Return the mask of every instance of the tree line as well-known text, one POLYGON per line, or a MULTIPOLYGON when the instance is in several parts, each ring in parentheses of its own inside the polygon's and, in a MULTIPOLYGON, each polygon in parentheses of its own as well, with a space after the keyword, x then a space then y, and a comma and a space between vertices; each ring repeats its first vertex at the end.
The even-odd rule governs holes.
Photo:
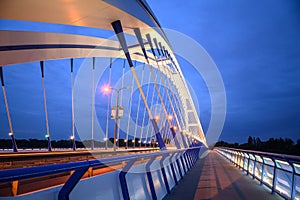
MULTIPOLYGON (((45 140, 33 139, 17 139, 16 141, 18 149, 43 149, 47 148, 48 144, 48 141, 44 139, 45 140)), ((55 141, 57 140, 52 140, 51 143, 52 148, 57 149, 72 148, 73 144, 73 140, 61 140, 55 141)), ((0 149, 4 150, 5 149, 11 149, 12 147, 12 143, 11 139, 0 139, 0 149)), ((86 140, 82 141, 75 141, 76 143, 76 147, 79 148, 90 148, 91 146, 91 140, 86 140)), ((106 142, 94 141, 94 147, 97 148, 103 148, 106 146, 106 142)), ((121 147, 125 147, 126 145, 126 141, 125 143, 124 139, 119 139, 118 142, 118 146, 121 147)), ((108 148, 112 148, 113 146, 113 138, 109 138, 108 144, 108 148)), ((139 147, 140 144, 138 143, 139 139, 140 138, 136 138, 135 143, 135 147, 139 147)), ((128 147, 132 147, 134 143, 130 142, 129 141, 128 146, 128 147)), ((147 144, 148 147, 151 144, 147 144)), ((152 145, 156 146, 156 143, 152 145)), ((141 145, 144 147, 144 144, 141 145)))
POLYGON ((296 143, 291 139, 289 138, 271 138, 265 141, 260 141, 262 140, 258 137, 254 137, 250 136, 249 135, 247 143, 240 144, 238 143, 229 143, 224 141, 220 141, 215 144, 216 147, 226 147, 243 149, 248 150, 252 150, 268 152, 283 154, 298 155, 300 156, 300 139, 297 140, 296 143))

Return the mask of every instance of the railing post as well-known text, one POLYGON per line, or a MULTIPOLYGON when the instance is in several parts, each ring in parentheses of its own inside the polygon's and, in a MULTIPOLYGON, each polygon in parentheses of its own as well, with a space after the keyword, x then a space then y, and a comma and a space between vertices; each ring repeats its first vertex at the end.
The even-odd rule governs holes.
POLYGON ((18 192, 19 181, 17 179, 16 181, 12 181, 11 184, 11 189, 13 196, 17 196, 18 192))
POLYGON ((264 156, 260 156, 262 160, 262 168, 261 177, 260 184, 261 186, 263 184, 263 180, 265 172, 265 168, 264 170, 265 166, 265 163, 263 157, 264 156))
POLYGON ((255 175, 256 161, 256 156, 254 154, 254 160, 253 173, 253 177, 251 178, 255 179, 255 175))
POLYGON ((275 159, 273 158, 271 158, 274 164, 273 180, 272 183, 272 194, 276 193, 275 192, 277 180, 277 172, 276 168, 277 170, 277 165, 275 159))
POLYGON ((123 197, 124 200, 130 200, 129 192, 127 183, 126 179, 126 175, 131 167, 132 167, 136 160, 137 159, 133 159, 129 161, 122 170, 119 174, 119 179, 121 187, 121 189, 123 197))
POLYGON ((243 171, 246 171, 245 167, 246 161, 247 159, 245 151, 243 154, 244 155, 243 164, 243 169, 242 167, 243 171))
POLYGON ((75 171, 70 177, 60 190, 58 196, 58 200, 69 200, 69 195, 81 178, 86 172, 88 170, 89 166, 89 165, 86 166, 76 170, 75 171))
POLYGON ((187 158, 190 168, 192 167, 192 162, 191 157, 190 153, 191 155, 191 150, 187 150, 186 152, 187 158))
POLYGON ((153 180, 150 168, 151 165, 154 161, 156 157, 157 156, 154 156, 147 162, 146 167, 146 172, 147 176, 150 189, 152 198, 153 200, 157 200, 157 197, 156 192, 154 186, 153 180))
POLYGON ((249 175, 250 162, 251 158, 249 153, 248 156, 250 157, 248 157, 247 170, 247 175, 249 175))
POLYGON ((291 192, 291 198, 289 199, 293 200, 295 199, 296 191, 296 183, 295 178, 296 180, 295 173, 296 173, 295 166, 293 165, 294 164, 288 161, 289 165, 291 165, 292 169, 293 169, 292 176, 291 192))
POLYGON ((187 168, 184 162, 183 155, 183 153, 181 153, 180 158, 182 165, 182 167, 185 175, 187 172, 187 168))
POLYGON ((173 153, 171 157, 169 159, 172 173, 173 177, 174 180, 176 185, 178 184, 178 183, 175 171, 174 166, 172 160, 173 156, 174 158, 175 153, 173 153))
POLYGON ((177 153, 176 158, 176 162, 179 173, 179 174, 182 180, 183 177, 180 165, 179 160, 180 155, 179 154, 181 153, 177 153))
POLYGON ((167 156, 168 155, 164 154, 160 161, 161 173, 162 171, 163 178, 165 185, 167 193, 170 194, 170 189, 168 181, 166 175, 165 168, 163 163, 167 156))
POLYGON ((183 154, 184 158, 185 162, 186 162, 187 169, 188 171, 191 167, 189 162, 188 161, 188 156, 187 158, 188 154, 187 156, 187 151, 183 154))

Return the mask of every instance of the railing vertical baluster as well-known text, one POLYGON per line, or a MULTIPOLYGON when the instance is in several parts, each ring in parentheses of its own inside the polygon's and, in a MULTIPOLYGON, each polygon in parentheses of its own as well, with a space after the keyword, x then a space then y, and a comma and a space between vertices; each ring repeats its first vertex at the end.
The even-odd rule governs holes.
POLYGON ((152 176, 150 167, 151 165, 154 161, 156 157, 157 156, 153 156, 148 162, 146 165, 146 174, 148 179, 148 183, 150 188, 151 194, 153 200, 157 200, 157 197, 154 185, 152 176))
POLYGON ((183 155, 182 153, 180 157, 179 157, 181 161, 182 167, 185 175, 187 173, 187 169, 185 163, 184 162, 183 155))
POLYGON ((176 157, 176 162, 179 173, 181 180, 183 177, 183 176, 180 165, 179 160, 180 155, 178 153, 176 157))
POLYGON ((170 194, 170 189, 168 181, 166 175, 165 168, 163 163, 167 156, 168 155, 163 155, 163 156, 160 161, 161 173, 162 171, 163 178, 165 185, 167 193, 170 194))
POLYGON ((250 157, 248 157, 247 170, 247 175, 249 175, 250 162, 251 158, 249 153, 248 156, 250 157))
POLYGON ((272 183, 272 194, 275 193, 277 180, 277 166, 276 162, 274 158, 271 158, 274 164, 273 180, 272 183))
POLYGON ((80 168, 76 170, 75 171, 70 177, 60 190, 58 194, 58 200, 69 200, 69 195, 81 178, 85 173, 88 170, 89 166, 87 165, 85 166, 80 168))
POLYGON ((255 179, 255 174, 256 162, 256 158, 254 154, 254 158, 253 171, 253 175, 252 173, 253 177, 251 178, 255 179))
POLYGON ((292 174, 292 178, 291 191, 291 198, 290 198, 291 200, 295 199, 296 189, 296 183, 295 178, 296 180, 295 173, 296 173, 295 166, 294 167, 293 163, 289 162, 289 163, 293 170, 292 174))
POLYGON ((189 162, 188 161, 188 157, 186 156, 188 156, 186 152, 183 154, 183 155, 187 168, 188 171, 191 167, 189 162))
POLYGON ((175 171, 174 166, 172 160, 173 156, 174 158, 175 153, 170 157, 169 161, 170 159, 170 164, 173 177, 174 180, 176 185, 178 184, 178 183, 175 171))
POLYGON ((129 192, 127 183, 126 179, 126 175, 131 167, 132 167, 136 160, 137 159, 132 159, 134 160, 130 160, 122 170, 119 174, 119 179, 121 187, 121 189, 123 197, 124 200, 130 200, 129 192))
POLYGON ((265 166, 263 165, 265 165, 264 161, 263 156, 260 156, 262 160, 262 169, 261 176, 260 185, 264 184, 263 183, 264 174, 265 172, 264 173, 265 169, 264 170, 265 166))

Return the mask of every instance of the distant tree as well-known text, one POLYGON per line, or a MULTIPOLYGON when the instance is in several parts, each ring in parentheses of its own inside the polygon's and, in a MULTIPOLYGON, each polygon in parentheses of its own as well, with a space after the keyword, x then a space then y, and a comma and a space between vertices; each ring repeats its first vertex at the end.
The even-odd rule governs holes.
POLYGON ((250 135, 248 138, 248 145, 253 145, 253 139, 250 135))
POLYGON ((257 139, 256 137, 256 142, 255 142, 257 150, 258 149, 260 149, 262 144, 262 143, 259 137, 257 139))
POLYGON ((244 149, 252 150, 256 150, 268 152, 278 153, 283 154, 287 154, 300 155, 300 138, 299 141, 298 139, 296 144, 289 138, 284 138, 286 139, 280 138, 275 138, 277 139, 271 138, 267 141, 263 141, 258 137, 256 138, 249 135, 247 143, 242 144, 240 145, 237 143, 228 143, 224 141, 217 142, 215 146, 224 147, 228 147, 244 149))

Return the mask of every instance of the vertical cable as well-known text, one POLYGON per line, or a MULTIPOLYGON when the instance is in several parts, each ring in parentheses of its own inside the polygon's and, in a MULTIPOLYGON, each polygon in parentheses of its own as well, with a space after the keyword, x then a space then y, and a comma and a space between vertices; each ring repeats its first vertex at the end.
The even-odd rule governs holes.
POLYGON ((156 134, 155 134, 161 151, 166 149, 166 147, 161 137, 161 135, 159 131, 159 129, 155 120, 154 119, 151 111, 144 93, 141 87, 141 85, 136 73, 135 69, 133 65, 129 50, 128 49, 128 48, 125 37, 120 20, 117 20, 111 23, 111 24, 116 34, 127 60, 130 67, 130 69, 134 77, 138 89, 143 100, 145 104, 145 106, 151 119, 152 124, 156 134))
POLYGON ((7 116, 8 121, 10 130, 10 133, 13 133, 13 129, 11 119, 9 108, 8 101, 7 102, 7 98, 4 82, 3 71, 1 70, 3 70, 1 66, 0 69, 0 73, 2 85, 2 89, 5 103, 7 116))
MULTIPOLYGON (((132 100, 133 100, 132 98, 134 86, 134 78, 132 74, 132 82, 131 84, 132 86, 130 94, 129 108, 128 117, 128 121, 126 135, 126 148, 128 148, 129 137, 127 136, 129 136, 130 126, 131 111, 132 109, 132 100)), ((135 61, 135 65, 136 67, 136 63, 135 61)), ((133 142, 135 142, 134 140, 133 142)))
MULTIPOLYGON (((175 110, 175 107, 177 108, 178 111, 178 106, 175 101, 174 103, 175 105, 176 106, 174 107, 170 96, 168 96, 172 110, 172 111, 174 114, 176 122, 178 125, 178 127, 180 132, 181 138, 180 136, 181 143, 186 149, 187 147, 187 146, 183 133, 181 125, 179 120, 181 119, 182 121, 182 115, 180 115, 179 113, 177 114, 175 110), (179 118, 178 119, 178 115, 179 114, 179 116, 179 118)), ((162 68, 165 74, 167 75, 168 73, 166 59, 163 62, 162 60, 162 68), (163 64, 163 63, 165 63, 165 67, 163 64)), ((170 79, 166 78, 166 83, 171 90, 171 83, 170 85, 169 80, 170 79)), ((171 93, 173 97, 174 100, 174 95, 172 91, 171 92, 171 93)), ((169 75, 171 79, 171 75, 169 73, 169 75)), ((174 130, 173 130, 174 132, 176 131, 174 130)), ((169 56, 168 58, 170 58, 169 56)))
POLYGON ((91 107, 92 111, 92 133, 91 146, 91 150, 94 150, 94 112, 95 96, 95 91, 94 86, 95 88, 94 83, 95 85, 94 81, 95 69, 95 57, 93 57, 92 60, 92 109, 91 107))
POLYGON ((18 150, 14 135, 11 119, 7 98, 5 86, 4 82, 4 78, 3 71, 2 67, 0 67, 0 75, 2 86, 3 95, 5 103, 7 116, 8 121, 10 130, 9 136, 10 135, 12 139, 13 152, 18 152, 18 150))
MULTIPOLYGON (((106 120, 106 124, 105 139, 105 149, 109 148, 108 147, 108 136, 109 124, 109 120, 110 104, 110 93, 108 96, 107 107, 106 120)), ((112 66, 112 58, 110 58, 110 63, 108 84, 110 87, 111 82, 112 66)))
MULTIPOLYGON (((141 127, 142 132, 142 136, 144 132, 143 132, 145 124, 146 110, 146 108, 144 108, 143 116, 142 125, 142 129, 141 127)), ((150 81, 151 77, 149 74, 147 85, 148 83, 147 87, 146 98, 148 100, 149 91, 150 85, 150 81)), ((147 141, 147 135, 145 138, 144 144, 146 147, 147 141)))
MULTIPOLYGON (((146 134, 146 143, 147 143, 149 132, 151 126, 149 126, 149 125, 151 121, 149 120, 151 120, 149 116, 147 131, 146 134)), ((153 104, 155 91, 154 87, 153 86, 151 100, 150 105, 152 105, 153 104)), ((156 70, 155 77, 155 81, 157 78, 157 72, 156 70)), ((150 74, 149 76, 151 77, 150 74)), ((149 137, 151 138, 151 136, 149 137)), ((149 140, 151 141, 151 139, 149 140)))
MULTIPOLYGON (((139 99, 138 108, 136 122, 135 131, 135 135, 138 127, 138 121, 139 115, 140 105, 141 101, 140 103, 140 97, 139 95, 139 99)), ((143 65, 142 71, 141 86, 143 86, 144 78, 144 74, 145 62, 143 65)), ((141 147, 142 141, 142 129, 141 129, 139 141, 139 147, 141 147)), ((145 98, 147 99, 147 94, 145 98)))
MULTIPOLYGON (((125 87, 124 86, 124 82, 125 66, 125 60, 124 58, 122 73, 122 79, 121 88, 125 87)), ((119 144, 120 134, 120 119, 118 122, 117 137, 117 142, 118 140, 117 144, 119 144)), ((123 96, 123 90, 121 90, 120 93, 120 103, 122 106, 123 96)))
POLYGON ((47 107, 46 94, 45 82, 44 75, 44 61, 40 61, 40 65, 42 77, 42 82, 43 94, 43 98, 45 99, 43 99, 45 115, 46 123, 46 129, 48 141, 48 151, 52 151, 50 136, 49 124, 48 115, 47 107))
POLYGON ((71 81, 71 90, 72 112, 72 138, 73 146, 73 150, 76 150, 76 146, 75 133, 75 121, 74 104, 74 78, 73 67, 74 61, 73 63, 73 59, 72 57, 70 61, 71 63, 71 71, 70 75, 71 81))
MULTIPOLYGON (((141 100, 141 95, 139 95, 138 100, 138 104, 136 117, 135 121, 134 136, 134 141, 136 140, 136 135, 138 124, 139 113, 141 100)), ((141 82, 141 86, 143 83, 144 71, 144 67, 143 65, 142 73, 141 82)), ((133 147, 135 147, 135 142, 134 142, 133 147)))
MULTIPOLYGON (((154 100, 155 89, 153 85, 152 94, 150 105, 152 105, 154 100)), ((147 139, 149 134, 150 128, 150 126, 148 125, 146 136, 147 139)), ((155 76, 155 80, 158 78, 158 76, 157 78, 158 73, 156 70, 155 76)), ((149 116, 148 124, 150 124, 151 120, 149 116)), ((151 139, 151 134, 150 137, 151 139)))

